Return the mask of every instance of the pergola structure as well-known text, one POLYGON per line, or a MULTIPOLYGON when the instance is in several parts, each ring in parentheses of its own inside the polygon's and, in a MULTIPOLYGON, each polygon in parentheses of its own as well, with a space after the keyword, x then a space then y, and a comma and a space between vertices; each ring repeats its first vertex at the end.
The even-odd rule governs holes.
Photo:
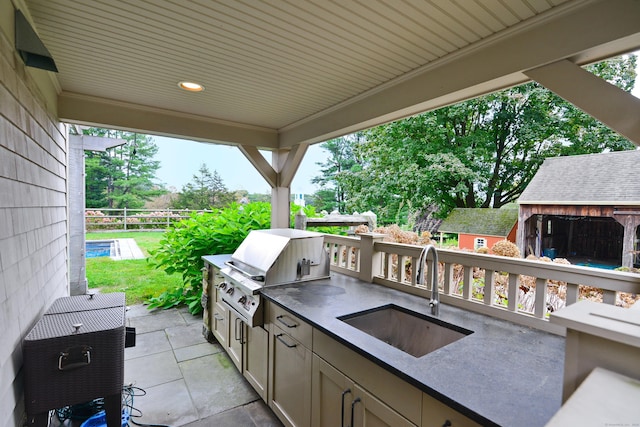
POLYGON ((499 0, 492 2, 469 0, 462 2, 433 1, 311 2, 258 1, 197 2, 171 1, 152 2, 92 0, 25 0, 25 11, 58 65, 59 74, 49 76, 55 81, 56 93, 50 95, 60 120, 238 146, 272 188, 273 227, 289 226, 289 188, 308 145, 531 80, 537 81, 634 141, 640 142, 639 101, 584 71, 581 65, 640 48, 640 4, 636 1, 499 0), (201 93, 188 93, 178 88, 179 81, 194 81, 206 87, 201 93), (271 165, 257 150, 272 150, 271 165))
POLYGON ((636 0, 340 0, 190 0, 0 0, 0 331, 0 410, 2 427, 22 425, 23 408, 21 340, 55 298, 69 294, 70 198, 70 157, 72 149, 67 123, 113 128, 237 146, 272 187, 272 227, 289 227, 289 188, 308 146, 319 142, 532 80, 539 82, 640 146, 640 100, 584 71, 582 65, 640 49, 640 1, 636 0), (30 53, 17 43, 16 22, 27 22, 44 45, 30 53), (52 57, 59 72, 44 71, 24 62, 32 54, 52 57), (186 81, 200 83, 205 90, 187 93, 177 85, 186 81), (271 163, 260 154, 260 149, 272 151, 271 163))

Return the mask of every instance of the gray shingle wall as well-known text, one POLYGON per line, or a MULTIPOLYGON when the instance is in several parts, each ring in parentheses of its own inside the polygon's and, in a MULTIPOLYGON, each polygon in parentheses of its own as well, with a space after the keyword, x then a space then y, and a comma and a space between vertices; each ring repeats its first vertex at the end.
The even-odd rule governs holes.
POLYGON ((46 308, 58 297, 68 295, 67 254, 66 165, 67 151, 66 132, 63 126, 48 114, 39 98, 36 86, 13 51, 12 44, 0 30, 0 332, 0 427, 22 426, 24 410, 21 370, 22 362, 21 341, 46 308))
POLYGON ((635 204, 640 204, 640 150, 551 158, 547 158, 519 199, 519 204, 535 204, 539 203, 554 204, 582 204, 586 205, 635 204))

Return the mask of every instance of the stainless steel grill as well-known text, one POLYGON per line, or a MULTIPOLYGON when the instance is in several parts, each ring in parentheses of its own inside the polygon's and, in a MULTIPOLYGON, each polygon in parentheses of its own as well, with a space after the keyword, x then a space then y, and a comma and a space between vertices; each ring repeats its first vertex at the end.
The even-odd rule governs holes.
POLYGON ((219 285, 223 302, 233 310, 250 326, 263 325, 263 311, 259 292, 264 287, 321 279, 329 277, 329 260, 324 244, 324 234, 293 229, 252 230, 220 272, 225 277, 225 281, 219 285))

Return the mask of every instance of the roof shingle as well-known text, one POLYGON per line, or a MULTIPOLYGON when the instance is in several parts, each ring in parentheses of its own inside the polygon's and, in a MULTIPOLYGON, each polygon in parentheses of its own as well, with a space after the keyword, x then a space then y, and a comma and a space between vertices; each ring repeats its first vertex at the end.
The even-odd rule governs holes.
POLYGON ((640 150, 627 151, 551 158, 547 158, 518 200, 519 204, 593 205, 640 205, 640 150))
POLYGON ((518 221, 518 209, 470 208, 456 208, 451 213, 441 224, 438 231, 445 232, 504 237, 507 236, 518 221))

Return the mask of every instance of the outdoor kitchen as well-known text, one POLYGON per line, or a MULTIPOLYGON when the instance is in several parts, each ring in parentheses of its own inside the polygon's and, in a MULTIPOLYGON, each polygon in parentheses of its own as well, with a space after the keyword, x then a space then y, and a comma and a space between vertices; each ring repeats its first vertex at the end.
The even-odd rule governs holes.
MULTIPOLYGON (((571 128, 588 116, 624 140, 640 147, 640 98, 587 70, 592 65, 640 50, 639 0, 354 1, 222 1, 0 0, 0 379, 0 427, 47 425, 53 415, 50 406, 67 405, 60 388, 70 390, 71 400, 104 397, 108 427, 120 427, 120 387, 140 386, 149 392, 136 400, 153 424, 171 422, 174 427, 287 425, 292 426, 631 426, 640 424, 640 307, 618 308, 620 294, 640 295, 640 277, 636 273, 440 249, 422 256, 423 247, 386 241, 377 233, 343 236, 289 230, 295 180, 310 146, 528 84, 550 92, 538 100, 562 99, 581 111, 579 116, 565 115, 571 128), (140 304, 128 311, 119 294, 106 306, 83 309, 106 300, 90 298, 85 274, 84 165, 89 151, 113 146, 114 140, 85 134, 89 127, 134 132, 133 143, 124 146, 132 155, 110 159, 133 166, 145 153, 134 135, 154 135, 224 146, 241 154, 264 182, 268 192, 269 230, 254 233, 237 251, 197 254, 192 280, 198 281, 203 260, 203 294, 189 303, 206 306, 201 320, 183 307, 151 312, 140 304), (127 347, 127 326, 137 328, 137 345, 127 347), (594 289, 599 302, 581 300, 583 289, 594 289), (64 308, 58 301, 77 297, 78 306, 64 308), (531 304, 521 305, 520 293, 526 292, 531 304), (76 388, 76 374, 89 392, 76 388), (562 309, 548 302, 561 297, 562 309)), ((524 242, 541 229, 540 243, 560 250, 558 232, 573 236, 565 251, 570 255, 584 231, 570 219, 591 209, 593 204, 558 206, 558 200, 530 199, 532 215, 524 242)), ((638 236, 638 198, 599 211, 624 223, 621 243, 605 253, 633 266, 638 236)), ((413 191, 412 169, 390 165, 380 171, 393 179, 404 173, 408 190, 427 200, 432 193, 413 191)), ((477 182, 470 170, 471 188, 494 194, 487 203, 509 192, 490 183, 477 182)), ((433 149, 433 188, 438 187, 443 154, 433 149)), ((450 142, 477 141, 452 130, 450 142)), ((474 145, 461 152, 489 157, 474 145)), ((364 179, 361 194, 378 187, 364 179)), ((529 98, 509 96, 520 108, 529 98)), ((406 148, 404 135, 396 135, 399 149, 406 148)), ((418 150, 406 156, 421 158, 429 153, 418 150)), ((607 163, 604 176, 619 172, 607 163)), ((171 168, 185 169, 175 158, 171 168)))
MULTIPOLYGON (((543 426, 558 413, 565 420, 621 418, 604 407, 583 408, 579 411, 562 406, 594 368, 616 371, 640 379, 640 373, 634 363, 621 364, 620 360, 636 360, 639 355, 640 312, 601 304, 609 323, 601 330, 623 330, 598 335, 624 344, 619 352, 584 358, 579 367, 565 357, 576 358, 573 333, 568 333, 566 344, 563 335, 499 319, 486 310, 469 310, 446 303, 451 300, 443 294, 439 314, 434 317, 430 306, 432 283, 427 283, 424 295, 415 295, 353 277, 354 257, 338 265, 338 251, 331 251, 331 236, 291 229, 254 230, 233 255, 205 256, 204 287, 208 296, 203 331, 210 341, 221 343, 244 377, 286 426, 368 425, 374 417, 391 426, 400 425, 494 425, 543 426), (425 351, 415 350, 416 341, 424 345, 425 351), (514 396, 527 405, 515 405, 514 396)), ((589 328, 578 320, 567 322, 562 310, 549 322, 577 330, 583 343, 591 342, 589 328)), ((584 305, 583 301, 565 309, 569 312, 584 305)), ((632 411, 622 419, 632 420, 639 415, 632 411)), ((434 259, 427 259, 425 265, 431 273, 434 259)), ((361 256, 358 261, 361 270, 368 262, 361 256)), ((366 243, 361 243, 359 254, 367 253, 366 243)), ((362 235, 363 242, 381 237, 362 235)), ((354 246, 343 246, 353 253, 354 246)), ((559 425, 554 418, 549 425, 559 425)), ((608 384, 600 378, 599 385, 608 384)))

